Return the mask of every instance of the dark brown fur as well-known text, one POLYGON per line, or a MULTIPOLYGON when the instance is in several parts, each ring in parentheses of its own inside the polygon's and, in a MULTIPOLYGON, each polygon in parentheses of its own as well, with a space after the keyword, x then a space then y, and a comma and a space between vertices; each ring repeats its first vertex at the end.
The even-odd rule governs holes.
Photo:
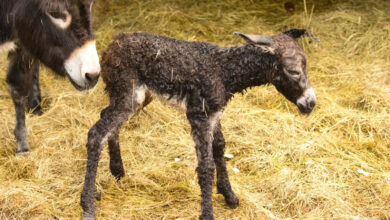
POLYGON ((310 85, 307 78, 306 58, 303 51, 294 38, 287 32, 272 37, 272 45, 264 45, 260 42, 256 43, 246 38, 249 44, 237 47, 223 48, 202 42, 188 42, 145 33, 123 34, 119 35, 104 53, 102 63, 102 75, 110 100, 110 105, 101 112, 101 118, 89 131, 87 144, 88 158, 84 189, 80 199, 84 212, 84 219, 95 218, 93 198, 95 194, 94 187, 98 162, 104 143, 108 140, 110 156, 110 169, 113 175, 118 179, 125 175, 119 149, 118 134, 123 123, 151 101, 153 97, 162 96, 166 101, 177 103, 183 107, 191 127, 191 134, 195 143, 198 162, 197 170, 202 199, 201 207, 202 211, 200 219, 213 219, 213 211, 211 197, 215 166, 217 171, 217 186, 218 192, 223 194, 229 207, 235 208, 239 205, 239 201, 232 190, 229 180, 224 157, 225 140, 221 131, 220 117, 229 100, 233 97, 234 93, 241 92, 250 87, 272 83, 292 102, 296 101, 310 85), (290 76, 284 71, 290 68, 299 71, 300 77, 290 76))

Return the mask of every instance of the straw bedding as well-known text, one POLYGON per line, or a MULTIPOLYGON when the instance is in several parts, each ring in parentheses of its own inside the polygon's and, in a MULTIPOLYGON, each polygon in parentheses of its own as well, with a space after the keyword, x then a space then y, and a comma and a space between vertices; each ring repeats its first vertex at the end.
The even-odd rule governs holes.
MULTIPOLYGON (((294 11, 289 13, 284 6, 287 1, 223 0, 219 1, 175 0, 148 0, 144 1, 100 0, 94 5, 94 24, 100 53, 110 43, 114 34, 121 32, 146 31, 186 40, 208 41, 223 46, 243 44, 242 40, 232 35, 233 31, 271 35, 293 27, 307 28, 321 39, 321 43, 302 41, 310 64, 309 75, 318 100, 316 108, 310 116, 303 116, 271 86, 259 87, 238 95, 230 102, 222 118, 222 126, 227 144, 226 152, 235 156, 227 162, 233 189, 240 200, 240 206, 234 210, 227 208, 221 195, 213 194, 214 212, 216 219, 256 219, 313 218, 356 219, 367 218, 390 219, 390 5, 388 1, 352 1, 293 1, 294 11)), ((15 124, 13 105, 5 82, 7 60, 3 55, 0 59, 0 164, 0 219, 76 219, 82 217, 79 199, 85 174, 86 152, 85 146, 88 129, 98 120, 100 111, 108 104, 102 81, 89 92, 78 92, 65 80, 45 69, 41 71, 44 116, 27 116, 28 141, 33 151, 27 157, 15 156, 16 142, 12 132, 15 124)), ((196 156, 188 124, 183 113, 156 100, 123 126, 120 137, 126 176, 117 183, 108 170, 108 154, 106 149, 102 155, 98 172, 97 187, 102 193, 102 201, 96 203, 96 214, 99 219, 196 219, 200 211, 200 191, 196 178, 196 156)))

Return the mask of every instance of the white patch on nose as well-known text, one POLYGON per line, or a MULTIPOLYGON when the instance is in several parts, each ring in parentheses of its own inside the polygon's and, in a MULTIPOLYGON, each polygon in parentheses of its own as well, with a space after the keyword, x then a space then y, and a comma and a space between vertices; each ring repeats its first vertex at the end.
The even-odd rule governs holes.
POLYGON ((46 13, 48 17, 49 17, 53 24, 54 24, 61 29, 63 29, 63 30, 69 27, 71 23, 72 19, 72 15, 67 11, 66 11, 61 12, 65 15, 65 20, 62 18, 56 18, 51 15, 49 14, 51 13, 46 13))
POLYGON ((314 91, 312 87, 311 87, 305 91, 304 96, 309 97, 313 100, 311 101, 316 101, 316 96, 314 91))
POLYGON ((15 50, 17 47, 15 43, 13 42, 6 42, 2 44, 0 44, 0 55, 4 53, 9 53, 11 51, 15 50))
POLYGON ((302 103, 300 104, 306 105, 306 100, 308 100, 316 102, 316 98, 315 93, 312 87, 309 87, 311 88, 305 90, 302 95, 302 96, 298 98, 297 103, 302 103))
POLYGON ((94 76, 99 75, 100 71, 100 67, 98 54, 96 48, 96 43, 95 39, 90 41, 87 41, 84 45, 76 49, 65 62, 64 65, 69 77, 73 80, 72 81, 81 87, 85 87, 88 86, 86 79, 86 74, 88 73, 90 77, 94 76))

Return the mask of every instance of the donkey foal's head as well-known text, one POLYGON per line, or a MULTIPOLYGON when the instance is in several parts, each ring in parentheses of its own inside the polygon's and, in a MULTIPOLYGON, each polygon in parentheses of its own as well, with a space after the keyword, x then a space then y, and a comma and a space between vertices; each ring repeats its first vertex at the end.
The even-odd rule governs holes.
POLYGON ((298 44, 297 39, 303 36, 308 36, 318 41, 319 41, 316 37, 309 32, 303 29, 292 29, 278 35, 272 36, 246 35, 247 34, 236 33, 234 34, 242 36, 249 44, 252 44, 260 48, 265 52, 273 54, 276 60, 274 69, 267 76, 269 82, 273 84, 279 92, 283 94, 286 98, 295 104, 302 113, 310 114, 316 103, 316 97, 314 91, 311 86, 309 81, 308 74, 307 59, 302 47, 298 44))

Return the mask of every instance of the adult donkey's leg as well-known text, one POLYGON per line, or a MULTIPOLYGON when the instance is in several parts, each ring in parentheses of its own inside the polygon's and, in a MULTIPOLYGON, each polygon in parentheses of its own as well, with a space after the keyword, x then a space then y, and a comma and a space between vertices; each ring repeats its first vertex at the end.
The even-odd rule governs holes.
POLYGON ((213 148, 213 156, 216 167, 217 173, 217 185, 218 193, 224 194, 223 195, 227 204, 230 208, 235 208, 239 205, 239 201, 233 191, 228 177, 228 174, 224 157, 225 141, 221 130, 221 126, 219 122, 215 129, 214 133, 213 148))
POLYGON ((13 101, 15 109, 16 115, 16 126, 14 130, 15 137, 16 137, 18 146, 17 147, 16 153, 21 153, 31 151, 27 143, 27 130, 25 124, 25 98, 28 94, 31 84, 33 76, 33 72, 31 70, 30 66, 38 65, 38 61, 31 58, 28 54, 23 52, 22 49, 17 49, 17 51, 11 53, 9 57, 10 57, 10 62, 7 75, 7 82, 9 86, 9 91, 13 101))
POLYGON ((32 84, 31 85, 29 94, 28 99, 28 110, 31 111, 32 111, 32 113, 36 115, 40 115, 42 114, 41 103, 41 95, 39 83, 39 63, 37 62, 31 67, 31 71, 33 72, 32 84))

